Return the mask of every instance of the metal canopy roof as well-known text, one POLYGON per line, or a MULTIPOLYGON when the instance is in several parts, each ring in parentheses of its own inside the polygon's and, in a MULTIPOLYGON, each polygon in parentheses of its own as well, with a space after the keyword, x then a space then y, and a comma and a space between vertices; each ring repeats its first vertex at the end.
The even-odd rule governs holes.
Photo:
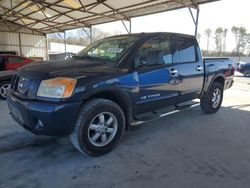
POLYGON ((115 21, 120 20, 129 20, 134 17, 156 13, 187 7, 197 8, 199 4, 209 3, 218 0, 27 0, 29 1, 21 0, 0 0, 0 31, 25 32, 30 31, 35 34, 45 34, 54 32, 58 32, 81 27, 90 27, 93 25, 115 21))

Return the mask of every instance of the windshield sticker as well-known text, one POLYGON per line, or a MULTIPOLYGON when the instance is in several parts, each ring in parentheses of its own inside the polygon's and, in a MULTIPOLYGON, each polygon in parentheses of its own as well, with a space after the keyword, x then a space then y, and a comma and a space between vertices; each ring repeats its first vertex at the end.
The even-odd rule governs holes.
POLYGON ((107 52, 120 53, 124 50, 121 48, 110 48, 106 50, 108 51, 107 52))

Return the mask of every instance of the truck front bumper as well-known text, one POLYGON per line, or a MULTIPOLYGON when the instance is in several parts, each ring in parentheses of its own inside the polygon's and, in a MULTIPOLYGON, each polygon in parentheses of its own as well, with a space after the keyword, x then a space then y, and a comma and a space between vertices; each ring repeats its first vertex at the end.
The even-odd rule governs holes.
POLYGON ((22 127, 30 131, 35 134, 39 135, 56 136, 62 136, 69 135, 73 128, 75 119, 79 108, 82 102, 62 103, 58 104, 27 100, 22 100, 11 94, 7 95, 7 102, 12 116, 15 121, 19 123, 22 127))

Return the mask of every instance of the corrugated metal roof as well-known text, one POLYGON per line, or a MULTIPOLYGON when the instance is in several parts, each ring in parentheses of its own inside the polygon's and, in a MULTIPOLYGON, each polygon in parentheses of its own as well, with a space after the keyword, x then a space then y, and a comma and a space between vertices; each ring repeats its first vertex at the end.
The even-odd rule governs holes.
MULTIPOLYGON (((44 34, 82 27, 89 27, 93 25, 110 22, 118 20, 128 20, 134 17, 156 13, 186 7, 191 7, 195 8, 200 4, 212 2, 218 0, 32 0, 28 1, 22 0, 0 0, 0 18, 1 22, 5 22, 15 24, 20 28, 30 29, 32 32, 44 34)), ((18 28, 17 30, 14 32, 18 32, 18 28)), ((9 28, 11 32, 11 28, 9 28)))

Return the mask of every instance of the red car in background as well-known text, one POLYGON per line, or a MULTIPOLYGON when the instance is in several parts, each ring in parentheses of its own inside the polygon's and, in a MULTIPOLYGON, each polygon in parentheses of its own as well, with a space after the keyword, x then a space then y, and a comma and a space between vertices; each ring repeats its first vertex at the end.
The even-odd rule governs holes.
POLYGON ((16 70, 21 67, 32 62, 32 60, 28 58, 23 57, 11 54, 0 54, 0 99, 6 99, 6 93, 7 91, 10 87, 11 78, 14 73, 15 75, 15 70, 16 70))
POLYGON ((19 56, 10 54, 0 54, 0 71, 13 70, 15 70, 27 64, 32 62, 32 60, 31 59, 19 56))

